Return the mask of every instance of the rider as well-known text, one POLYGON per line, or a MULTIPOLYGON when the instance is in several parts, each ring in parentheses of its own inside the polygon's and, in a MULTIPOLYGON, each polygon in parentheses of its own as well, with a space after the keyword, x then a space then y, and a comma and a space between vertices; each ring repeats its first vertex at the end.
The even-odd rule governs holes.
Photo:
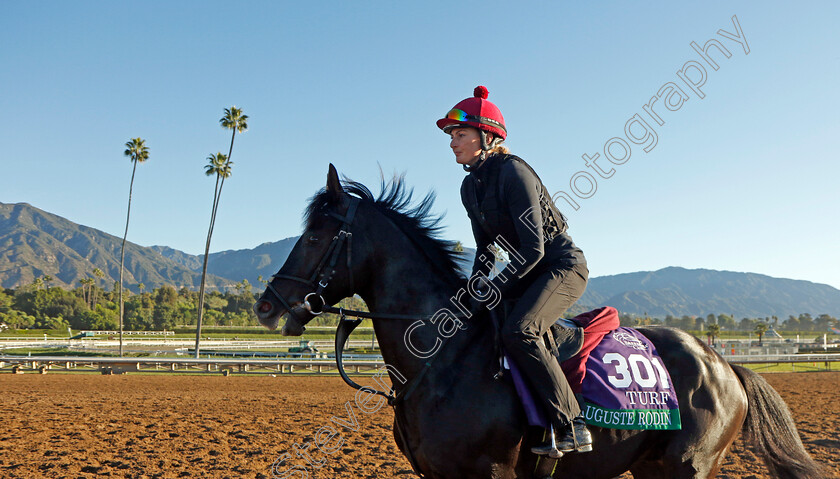
POLYGON ((443 118, 437 121, 437 126, 451 136, 450 146, 458 163, 469 173, 462 182, 461 197, 470 219, 477 249, 472 275, 489 276, 494 263, 492 253, 488 254, 488 247, 495 242, 507 251, 511 260, 508 266, 489 281, 511 305, 501 328, 501 339, 507 353, 523 372, 552 422, 544 443, 532 448, 533 453, 559 458, 565 452, 591 450, 591 436, 583 420, 580 407, 556 359, 546 346, 543 337, 552 325, 585 291, 589 271, 582 250, 576 247, 567 232, 566 220, 553 203, 547 190, 532 168, 502 145, 507 133, 501 111, 487 99, 489 93, 483 85, 474 89, 474 96, 461 101, 443 118))

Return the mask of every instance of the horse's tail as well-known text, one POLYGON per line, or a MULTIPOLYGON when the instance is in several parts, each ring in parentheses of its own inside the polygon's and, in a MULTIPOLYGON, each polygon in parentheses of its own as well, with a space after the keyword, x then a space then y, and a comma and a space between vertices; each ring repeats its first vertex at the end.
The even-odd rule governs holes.
POLYGON ((748 410, 743 430, 747 440, 762 458, 773 476, 783 479, 818 479, 829 477, 822 467, 814 461, 803 446, 790 411, 782 398, 763 377, 747 368, 731 365, 742 384, 748 397, 748 410))

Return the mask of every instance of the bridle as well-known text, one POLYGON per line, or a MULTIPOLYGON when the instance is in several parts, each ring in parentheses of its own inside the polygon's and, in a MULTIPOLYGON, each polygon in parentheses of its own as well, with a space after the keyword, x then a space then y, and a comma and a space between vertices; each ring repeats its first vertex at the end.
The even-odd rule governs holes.
MULTIPOLYGON (((352 254, 352 232, 349 231, 355 216, 360 200, 353 196, 348 195, 350 202, 346 214, 343 216, 331 211, 324 214, 341 221, 340 231, 333 237, 329 247, 311 276, 307 278, 277 273, 272 278, 291 280, 308 285, 313 291, 305 295, 303 303, 305 310, 316 316, 328 311, 326 301, 323 297, 323 293, 336 272, 336 266, 343 247, 347 244, 346 264, 349 277, 351 291, 355 291, 351 266, 352 254), (320 305, 313 306, 311 299, 312 297, 320 305)), ((269 281, 266 286, 291 316, 300 321, 290 304, 276 289, 269 281)))
MULTIPOLYGON (((323 293, 336 272, 336 268, 342 249, 346 242, 347 248, 346 263, 351 291, 355 291, 353 275, 351 266, 352 256, 352 234, 349 230, 355 217, 360 200, 354 196, 348 195, 350 203, 346 214, 343 216, 331 211, 323 214, 333 217, 341 222, 341 227, 338 233, 333 237, 330 245, 312 274, 309 278, 305 278, 277 273, 270 278, 292 280, 306 285, 315 290, 304 296, 303 306, 306 311, 316 316, 326 313, 331 313, 369 319, 414 320, 430 320, 433 316, 427 315, 411 315, 386 313, 382 314, 338 308, 327 305, 323 293), (314 308, 310 300, 313 296, 321 305, 314 308)), ((300 320, 289 303, 269 281, 267 288, 295 320, 300 320)), ((457 314, 458 319, 466 316, 457 314)))

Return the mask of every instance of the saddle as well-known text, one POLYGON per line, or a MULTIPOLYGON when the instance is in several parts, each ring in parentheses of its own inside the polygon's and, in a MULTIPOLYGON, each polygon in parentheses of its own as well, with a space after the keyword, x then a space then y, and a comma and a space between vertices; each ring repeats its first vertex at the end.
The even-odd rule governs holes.
POLYGON ((582 349, 584 345, 584 328, 571 320, 561 318, 550 327, 550 334, 545 334, 545 340, 550 351, 552 351, 559 362, 563 362, 577 355, 582 349))

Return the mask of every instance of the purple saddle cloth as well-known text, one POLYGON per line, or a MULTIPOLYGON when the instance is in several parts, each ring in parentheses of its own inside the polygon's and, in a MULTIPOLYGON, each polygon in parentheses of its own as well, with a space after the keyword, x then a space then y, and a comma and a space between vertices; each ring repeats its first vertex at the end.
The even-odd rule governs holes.
MULTIPOLYGON (((640 430, 644 429, 673 430, 681 429, 678 401, 671 379, 652 343, 639 332, 631 328, 620 327, 605 336, 601 342, 593 349, 586 361, 586 373, 582 385, 584 404, 583 413, 587 424, 604 428, 640 430)), ((509 368, 515 388, 520 398, 530 425, 548 428, 549 422, 545 413, 535 398, 522 373, 511 359, 505 357, 505 365, 509 368)))

